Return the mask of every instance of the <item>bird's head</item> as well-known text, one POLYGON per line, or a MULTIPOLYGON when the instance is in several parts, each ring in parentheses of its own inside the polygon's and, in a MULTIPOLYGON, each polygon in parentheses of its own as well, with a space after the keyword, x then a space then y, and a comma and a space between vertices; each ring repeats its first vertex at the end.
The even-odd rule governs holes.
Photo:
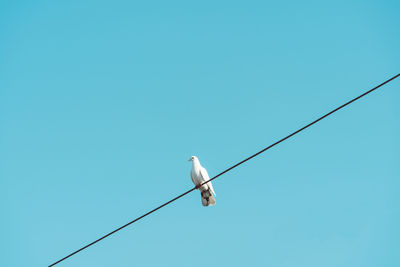
POLYGON ((192 162, 196 160, 197 160, 199 159, 195 156, 191 156, 191 158, 187 161, 192 161, 192 162))

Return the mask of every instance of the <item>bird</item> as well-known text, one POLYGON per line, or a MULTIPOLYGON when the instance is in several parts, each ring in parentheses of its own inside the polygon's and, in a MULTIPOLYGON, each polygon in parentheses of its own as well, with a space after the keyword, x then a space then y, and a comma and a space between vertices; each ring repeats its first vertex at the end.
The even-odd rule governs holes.
POLYGON ((205 206, 212 206, 216 204, 215 196, 216 196, 215 192, 211 183, 211 182, 202 185, 202 183, 206 182, 206 181, 210 180, 207 170, 203 167, 201 165, 199 159, 195 156, 193 156, 188 160, 192 162, 192 168, 190 173, 191 179, 195 185, 196 189, 199 189, 201 193, 201 197, 202 205, 205 206))

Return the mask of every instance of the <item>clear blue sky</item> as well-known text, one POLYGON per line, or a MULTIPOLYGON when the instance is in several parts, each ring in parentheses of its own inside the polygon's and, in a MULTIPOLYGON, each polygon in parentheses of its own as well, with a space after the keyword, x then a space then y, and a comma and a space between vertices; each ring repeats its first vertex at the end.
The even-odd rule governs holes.
MULTIPOLYGON (((0 5, 0 232, 0 266, 45 266, 192 187, 188 157, 196 154, 212 176, 368 89, 400 72, 400 5, 398 1, 169 1, 74 1, 2 1, 0 5)), ((59 266, 95 267, 116 266, 198 266, 395 267, 400 266, 399 250, 400 228, 400 138, 400 78, 305 131, 214 181, 218 204, 211 208, 203 208, 197 191, 63 262, 59 266)))

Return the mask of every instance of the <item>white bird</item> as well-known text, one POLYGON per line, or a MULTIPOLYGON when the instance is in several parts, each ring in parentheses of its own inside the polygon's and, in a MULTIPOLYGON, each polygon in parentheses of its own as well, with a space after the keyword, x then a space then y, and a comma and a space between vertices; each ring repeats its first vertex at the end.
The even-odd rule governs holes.
POLYGON ((203 183, 209 180, 210 179, 206 169, 202 167, 199 160, 196 156, 192 156, 188 161, 192 161, 191 178, 197 189, 198 188, 201 192, 201 198, 203 206, 212 206, 216 204, 215 196, 216 196, 212 185, 211 182, 201 185, 203 183))

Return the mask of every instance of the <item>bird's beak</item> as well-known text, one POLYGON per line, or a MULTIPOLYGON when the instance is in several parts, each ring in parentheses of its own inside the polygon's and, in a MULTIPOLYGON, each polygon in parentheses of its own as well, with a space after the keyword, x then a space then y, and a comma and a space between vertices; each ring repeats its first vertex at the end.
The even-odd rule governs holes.
POLYGON ((191 157, 188 161, 192 161, 191 157))

